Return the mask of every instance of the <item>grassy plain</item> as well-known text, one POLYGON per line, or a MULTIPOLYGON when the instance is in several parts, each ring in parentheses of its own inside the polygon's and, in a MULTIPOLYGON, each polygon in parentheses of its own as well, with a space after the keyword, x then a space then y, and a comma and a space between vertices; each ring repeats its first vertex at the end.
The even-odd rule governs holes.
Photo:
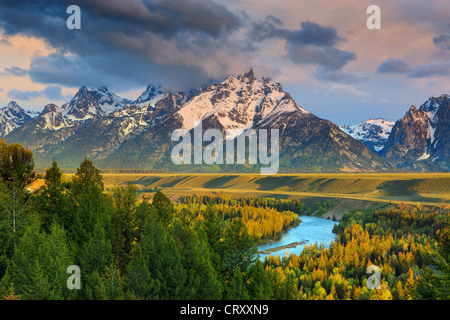
POLYGON ((156 190, 161 190, 173 199, 183 195, 198 194, 224 193, 234 196, 268 196, 277 198, 310 199, 330 198, 344 200, 348 207, 351 203, 360 204, 366 202, 418 204, 450 207, 450 173, 365 173, 361 174, 349 173, 341 174, 281 174, 270 176, 264 176, 257 174, 103 174, 105 187, 110 188, 115 185, 130 182, 137 186, 140 196, 151 196, 156 190))

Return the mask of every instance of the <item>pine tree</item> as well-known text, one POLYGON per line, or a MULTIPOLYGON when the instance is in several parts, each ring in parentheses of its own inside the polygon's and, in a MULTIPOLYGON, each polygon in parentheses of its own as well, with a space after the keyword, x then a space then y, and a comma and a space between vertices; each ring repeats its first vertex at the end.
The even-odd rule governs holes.
POLYGON ((136 220, 137 200, 136 194, 137 188, 129 183, 124 186, 119 185, 114 188, 112 193, 113 207, 112 221, 113 235, 113 252, 119 267, 119 269, 123 271, 130 257, 130 254, 137 239, 137 231, 138 225, 136 220))
POLYGON ((143 254, 142 249, 140 243, 137 243, 132 252, 132 257, 130 262, 126 268, 126 287, 136 299, 143 300, 154 300, 159 299, 160 283, 157 279, 153 278, 146 261, 149 258, 143 254))
POLYGON ((74 223, 74 216, 75 208, 74 204, 66 194, 62 179, 62 172, 59 168, 56 161, 53 160, 51 168, 47 169, 45 176, 45 185, 39 189, 37 193, 33 197, 33 207, 37 213, 41 216, 43 229, 48 232, 51 224, 56 221, 59 225, 69 226, 74 223))
POLYGON ((253 238, 248 234, 246 226, 241 219, 234 219, 229 226, 225 230, 220 250, 225 269, 230 273, 239 266, 241 271, 245 273, 254 262, 257 256, 257 250, 254 246, 253 238))
POLYGON ((85 189, 90 186, 98 189, 102 191, 104 190, 103 178, 99 170, 93 165, 92 161, 85 159, 80 165, 77 169, 76 173, 72 179, 71 191, 75 198, 82 194, 85 189))
POLYGON ((103 272, 100 274, 96 271, 94 271, 89 282, 93 283, 89 292, 89 299, 94 300, 124 300, 130 298, 127 292, 125 292, 125 285, 119 269, 114 265, 106 266, 103 272))
POLYGON ((226 297, 227 300, 249 300, 249 298, 246 287, 245 287, 241 271, 239 267, 236 267, 233 271, 230 283, 229 284, 228 291, 226 297))
POLYGON ((13 255, 9 271, 11 277, 17 291, 24 299, 35 299, 39 300, 46 299, 63 299, 70 295, 65 288, 67 276, 66 271, 67 267, 73 264, 70 252, 64 230, 56 224, 52 224, 50 235, 40 231, 40 222, 37 216, 32 217, 30 225, 21 239, 13 255))
POLYGON ((250 270, 249 277, 248 292, 251 299, 258 300, 268 300, 272 298, 272 290, 269 278, 264 269, 262 262, 258 258, 252 266, 250 270))
POLYGON ((140 245, 144 261, 150 272, 151 276, 158 280, 160 284, 159 298, 164 300, 169 299, 181 299, 185 297, 186 290, 190 289, 185 287, 186 279, 186 272, 183 267, 180 255, 173 238, 166 228, 165 228, 157 215, 154 212, 147 217, 141 234, 140 245))
POLYGON ((409 293, 413 299, 436 300, 450 300, 450 268, 449 264, 450 258, 450 228, 446 228, 441 234, 439 241, 438 248, 431 250, 428 254, 428 260, 432 262, 431 267, 424 267, 421 274, 414 285, 408 287, 409 293))
POLYGON ((82 255, 80 256, 81 266, 85 275, 89 275, 95 271, 99 274, 103 272, 104 268, 112 262, 113 258, 112 253, 111 242, 107 239, 106 235, 105 230, 101 223, 97 222, 91 235, 89 241, 85 245, 82 251, 82 255))
POLYGON ((185 299, 207 300, 208 299, 220 299, 222 295, 222 290, 216 270, 212 267, 211 256, 208 244, 203 242, 204 240, 200 238, 195 230, 193 229, 188 220, 176 219, 173 224, 172 232, 176 245, 180 254, 183 266, 187 273, 186 286, 189 290, 185 299))
POLYGON ((165 227, 168 227, 171 223, 173 219, 174 213, 175 212, 173 204, 167 196, 165 196, 162 192, 158 191, 157 191, 154 196, 152 202, 152 206, 155 208, 162 223, 165 227))
POLYGON ((33 153, 19 144, 11 144, 9 145, 0 139, 0 251, 0 276, 3 276, 6 266, 6 262, 10 259, 15 248, 25 229, 27 218, 27 206, 29 197, 29 193, 25 190, 25 186, 35 178, 33 153))

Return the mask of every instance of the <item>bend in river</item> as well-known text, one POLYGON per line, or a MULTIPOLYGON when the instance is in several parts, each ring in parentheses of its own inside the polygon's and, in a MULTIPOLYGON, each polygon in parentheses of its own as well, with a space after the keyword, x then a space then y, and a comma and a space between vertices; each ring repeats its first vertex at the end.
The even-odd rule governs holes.
POLYGON ((330 243, 335 240, 335 234, 331 233, 335 224, 339 224, 339 222, 329 220, 310 216, 299 216, 300 220, 302 221, 299 226, 291 229, 282 235, 280 239, 257 247, 262 261, 269 254, 276 256, 278 254, 281 258, 288 251, 289 254, 293 253, 300 254, 304 247, 304 245, 308 245, 316 243, 319 245, 323 243, 325 247, 329 247, 330 243))

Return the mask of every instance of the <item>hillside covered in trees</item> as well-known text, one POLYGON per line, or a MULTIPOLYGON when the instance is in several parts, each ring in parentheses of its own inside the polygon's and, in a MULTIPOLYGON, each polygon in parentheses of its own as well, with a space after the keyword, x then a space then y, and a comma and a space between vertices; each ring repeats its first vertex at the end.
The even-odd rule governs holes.
POLYGON ((105 190, 100 172, 88 159, 82 162, 71 180, 65 180, 55 160, 45 174, 45 184, 35 192, 29 192, 27 186, 35 177, 32 153, 19 145, 0 142, 0 299, 44 300, 73 299, 89 300, 138 299, 191 299, 195 300, 218 299, 274 299, 279 300, 302 299, 449 299, 449 225, 450 213, 446 210, 429 210, 416 206, 373 212, 353 212, 345 214, 342 221, 335 228, 336 240, 328 249, 314 244, 306 247, 301 254, 282 257, 272 256, 263 262, 258 258, 255 241, 277 238, 284 230, 300 223, 297 213, 306 210, 300 203, 283 200, 256 198, 231 199, 224 196, 199 196, 182 198, 178 203, 172 203, 162 192, 156 192, 151 200, 138 201, 136 188, 132 184, 119 185, 111 190, 105 190), (369 290, 367 286, 367 267, 373 264, 381 268, 381 288, 369 290), (67 287, 67 268, 72 265, 79 266, 81 271, 81 288, 72 290, 67 287))

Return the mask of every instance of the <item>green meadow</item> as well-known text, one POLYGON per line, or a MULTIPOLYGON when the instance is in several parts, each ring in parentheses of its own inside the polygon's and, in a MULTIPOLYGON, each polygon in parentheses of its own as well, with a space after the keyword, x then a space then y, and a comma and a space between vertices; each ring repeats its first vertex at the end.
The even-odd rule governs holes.
POLYGON ((280 174, 272 176, 264 176, 257 174, 103 174, 106 189, 116 185, 130 182, 136 186, 141 197, 150 196, 157 190, 161 190, 173 199, 183 195, 221 193, 228 194, 236 197, 245 196, 267 196, 279 198, 305 199, 305 201, 322 201, 328 199, 333 199, 337 207, 342 206, 347 210, 358 209, 362 206, 374 206, 392 203, 397 204, 404 203, 417 205, 450 206, 450 173, 353 173, 345 173, 341 174, 280 174))

